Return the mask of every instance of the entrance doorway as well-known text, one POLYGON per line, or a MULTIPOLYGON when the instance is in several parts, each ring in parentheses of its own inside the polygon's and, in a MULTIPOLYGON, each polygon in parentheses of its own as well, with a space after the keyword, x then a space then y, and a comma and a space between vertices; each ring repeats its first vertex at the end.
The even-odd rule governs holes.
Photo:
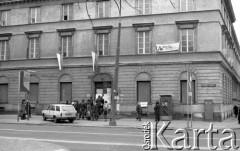
POLYGON ((140 102, 151 102, 151 82, 149 81, 137 81, 137 101, 140 102))
POLYGON ((111 96, 112 88, 111 90, 112 86, 112 79, 110 75, 106 74, 102 73, 104 74, 99 74, 95 76, 93 80, 94 88, 94 93, 95 101, 98 96, 102 96, 104 100, 104 101, 108 101, 106 102, 111 103, 111 96))

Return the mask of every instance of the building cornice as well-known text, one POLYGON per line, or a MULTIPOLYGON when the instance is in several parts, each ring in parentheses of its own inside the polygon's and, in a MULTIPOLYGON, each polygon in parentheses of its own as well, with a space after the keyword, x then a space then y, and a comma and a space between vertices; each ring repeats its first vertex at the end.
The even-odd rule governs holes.
POLYGON ((233 9, 231 0, 224 0, 225 4, 227 8, 228 13, 232 23, 234 23, 236 21, 235 14, 233 9))

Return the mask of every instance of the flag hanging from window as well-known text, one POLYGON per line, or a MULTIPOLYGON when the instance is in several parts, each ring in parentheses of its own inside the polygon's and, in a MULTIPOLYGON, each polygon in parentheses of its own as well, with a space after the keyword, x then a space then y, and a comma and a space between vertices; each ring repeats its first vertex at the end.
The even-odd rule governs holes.
POLYGON ((64 69, 63 68, 63 55, 59 54, 61 53, 56 53, 58 61, 59 69, 60 70, 64 69))
POLYGON ((174 52, 178 51, 180 46, 180 42, 176 43, 166 44, 157 44, 156 47, 156 53, 167 52, 174 52))
POLYGON ((188 72, 188 81, 189 93, 188 91, 190 97, 191 95, 192 97, 192 73, 190 72, 188 72))
POLYGON ((98 60, 98 54, 94 52, 90 52, 92 53, 92 59, 93 67, 93 71, 96 71, 97 70, 98 60))
POLYGON ((27 71, 20 71, 19 74, 19 92, 29 92, 30 88, 30 73, 27 71))

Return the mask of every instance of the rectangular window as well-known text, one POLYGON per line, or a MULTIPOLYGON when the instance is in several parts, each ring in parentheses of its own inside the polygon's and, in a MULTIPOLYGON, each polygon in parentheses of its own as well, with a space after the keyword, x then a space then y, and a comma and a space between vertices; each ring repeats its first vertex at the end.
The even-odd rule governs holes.
POLYGON ((9 49, 9 41, 0 41, 0 60, 7 60, 8 57, 7 56, 9 52, 8 53, 9 49))
POLYGON ((72 56, 73 42, 72 44, 72 36, 62 36, 61 39, 61 54, 65 57, 67 57, 72 56))
POLYGON ((138 34, 138 54, 150 54, 150 40, 151 42, 150 35, 150 31, 139 31, 138 34))
POLYGON ((29 59, 33 59, 37 58, 37 54, 39 53, 40 49, 40 38, 30 38, 29 41, 29 59))
POLYGON ((194 9, 194 1, 192 0, 180 0, 180 11, 193 11, 194 9))
POLYGON ((39 87, 39 83, 30 83, 30 87, 29 98, 30 101, 37 102, 38 101, 39 87))
POLYGON ((66 4, 62 6, 62 15, 63 13, 62 18, 63 16, 62 20, 64 21, 68 20, 72 20, 73 18, 73 4, 66 4))
POLYGON ((136 0, 136 6, 138 14, 141 14, 139 15, 144 14, 150 14, 151 12, 151 0, 136 0))
MULTIPOLYGON (((182 80, 180 81, 181 87, 181 103, 186 104, 187 104, 187 80, 182 80)), ((195 81, 194 79, 191 83, 191 91, 189 88, 189 92, 192 92, 192 97, 193 98, 189 97, 189 104, 191 103, 191 99, 194 104, 195 102, 195 81)))
POLYGON ((98 2, 97 5, 97 14, 98 18, 100 18, 109 17, 110 15, 110 1, 101 1, 103 2, 98 2))
POLYGON ((40 23, 40 7, 36 7, 34 8, 30 8, 30 15, 31 13, 30 18, 30 23, 33 23, 31 24, 36 23, 40 23))
POLYGON ((181 29, 181 51, 184 52, 193 52, 194 50, 194 29, 181 29))
POLYGON ((4 26, 10 25, 10 11, 8 10, 6 11, 1 11, 1 17, 0 15, 1 19, 1 25, 4 26))
POLYGON ((109 55, 109 34, 107 33, 105 34, 97 34, 97 50, 99 55, 102 56, 109 55))
POLYGON ((3 103, 7 103, 8 101, 8 84, 0 84, 0 104, 3 103))

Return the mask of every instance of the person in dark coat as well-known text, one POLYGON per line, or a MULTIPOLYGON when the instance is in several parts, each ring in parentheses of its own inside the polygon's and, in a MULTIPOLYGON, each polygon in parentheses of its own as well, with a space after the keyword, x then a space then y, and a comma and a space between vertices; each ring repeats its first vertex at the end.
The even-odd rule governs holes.
POLYGON ((86 116, 87 120, 90 120, 91 118, 91 106, 92 108, 91 103, 89 99, 86 106, 86 116))
POLYGON ((23 99, 20 107, 20 115, 19 115, 21 118, 21 120, 25 120, 26 118, 26 104, 25 99, 23 99))
POLYGON ((99 116, 99 113, 98 108, 95 102, 92 107, 92 112, 91 117, 92 121, 95 120, 97 120, 99 116))
POLYGON ((80 119, 82 116, 82 119, 84 119, 86 110, 86 105, 83 99, 82 101, 79 106, 80 106, 80 119))
POLYGON ((233 112, 235 116, 235 118, 237 118, 238 112, 238 107, 235 105, 234 104, 233 111, 233 112))
POLYGON ((30 117, 31 119, 31 106, 29 100, 27 100, 26 103, 25 107, 26 113, 29 119, 30 117))
POLYGON ((97 109, 99 113, 97 114, 101 115, 101 104, 102 100, 100 95, 99 95, 96 101, 97 109))
POLYGON ((141 104, 137 104, 136 109, 137 114, 137 118, 136 119, 140 121, 141 121, 142 109, 140 105, 141 104))
POLYGON ((160 107, 159 102, 156 102, 156 104, 154 108, 155 120, 156 122, 160 121, 160 107))

